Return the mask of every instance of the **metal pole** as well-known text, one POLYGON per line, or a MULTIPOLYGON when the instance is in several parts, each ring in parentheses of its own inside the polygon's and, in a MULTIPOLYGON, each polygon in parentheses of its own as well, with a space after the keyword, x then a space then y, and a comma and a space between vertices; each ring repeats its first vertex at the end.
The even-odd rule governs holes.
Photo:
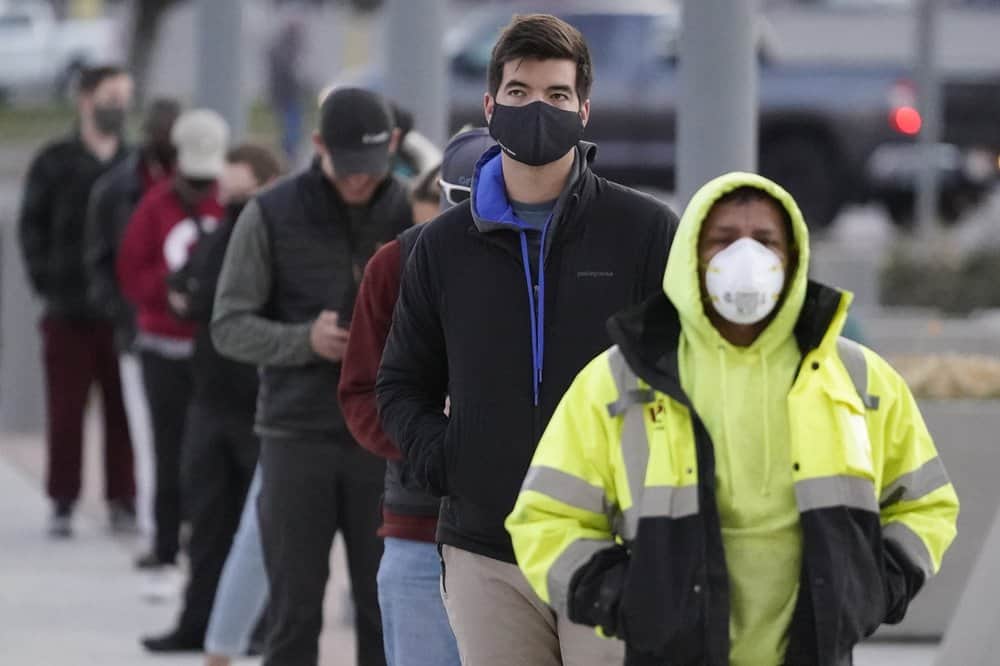
POLYGON ((17 195, 0 190, 0 255, 0 284, 2 291, 0 298, 0 336, 0 431, 7 433, 33 433, 44 432, 46 419, 46 399, 42 353, 38 323, 42 308, 40 302, 30 292, 19 246, 15 218, 17 195), (12 202, 7 211, 5 202, 12 202))
POLYGON ((677 133, 678 141, 677 184, 678 206, 684 206, 693 194, 708 180, 732 170, 756 171, 757 161, 758 64, 755 39, 756 0, 684 0, 680 40, 680 96, 678 106, 677 133))
POLYGON ((448 107, 446 76, 446 63, 443 49, 445 14, 445 0, 387 0, 386 5, 385 45, 386 95, 391 100, 413 113, 416 129, 441 148, 448 137, 447 115, 448 107))
POLYGON ((231 139, 234 143, 242 137, 245 129, 245 111, 242 92, 242 9, 239 0, 197 0, 197 63, 195 104, 199 107, 212 109, 221 114, 230 126, 231 139))
POLYGON ((979 555, 977 562, 970 576, 947 630, 935 662, 936 666, 950 666, 954 665, 983 666, 996 663, 997 656, 1000 651, 1000 634, 996 631, 1000 624, 1000 606, 996 603, 1000 594, 1000 513, 998 513, 979 555))
POLYGON ((917 37, 916 41, 917 51, 915 55, 918 102, 922 123, 919 139, 920 151, 920 167, 917 185, 917 204, 916 208, 918 227, 923 234, 931 234, 937 227, 937 213, 939 194, 939 184, 935 156, 936 148, 940 142, 941 122, 940 82, 937 61, 937 0, 920 0, 917 9, 916 21, 917 37))

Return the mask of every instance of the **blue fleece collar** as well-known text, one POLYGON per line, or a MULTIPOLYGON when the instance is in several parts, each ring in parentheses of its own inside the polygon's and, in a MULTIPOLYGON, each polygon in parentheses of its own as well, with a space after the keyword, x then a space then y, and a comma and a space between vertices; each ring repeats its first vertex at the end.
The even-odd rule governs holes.
POLYGON ((516 216, 509 201, 503 177, 501 150, 498 146, 492 146, 478 161, 474 171, 471 201, 473 218, 477 226, 483 231, 506 229, 520 230, 524 228, 523 224, 516 216))

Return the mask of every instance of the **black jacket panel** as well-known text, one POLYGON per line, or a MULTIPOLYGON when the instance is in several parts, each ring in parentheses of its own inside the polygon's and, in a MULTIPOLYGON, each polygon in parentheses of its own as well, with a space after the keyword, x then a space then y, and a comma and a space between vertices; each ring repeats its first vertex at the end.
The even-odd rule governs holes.
POLYGON ((677 217, 657 200, 600 178, 584 167, 575 179, 556 225, 545 263, 544 335, 545 345, 538 406, 533 397, 532 317, 518 232, 506 229, 487 230, 477 227, 468 202, 452 208, 424 228, 408 261, 378 380, 378 396, 384 429, 406 455, 405 482, 443 497, 438 536, 441 542, 512 563, 515 557, 503 522, 512 508, 538 440, 561 397, 579 370, 610 343, 604 324, 610 315, 659 291, 677 217), (445 394, 451 397, 450 418, 440 412, 445 394))
POLYGON ((103 318, 106 314, 92 302, 88 287, 88 276, 84 266, 84 242, 89 197, 96 181, 125 158, 126 150, 123 145, 112 159, 102 163, 87 149, 77 135, 48 145, 40 152, 29 168, 19 219, 19 238, 29 279, 35 292, 44 299, 47 313, 60 316, 90 318, 103 318))

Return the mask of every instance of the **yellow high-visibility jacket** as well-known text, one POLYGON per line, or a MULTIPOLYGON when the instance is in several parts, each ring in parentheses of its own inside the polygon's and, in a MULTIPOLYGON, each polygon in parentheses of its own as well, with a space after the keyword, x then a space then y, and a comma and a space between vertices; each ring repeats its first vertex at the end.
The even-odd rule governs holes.
MULTIPOLYGON (((615 345, 580 372, 548 425, 507 525, 520 566, 535 591, 559 613, 627 641, 627 664, 729 665, 729 579, 716 500, 715 456, 712 439, 682 386, 677 362, 683 319, 666 294, 612 320, 610 328, 615 345)), ((873 351, 839 337, 851 296, 803 279, 803 296, 794 334, 802 359, 787 399, 794 491, 802 533, 802 562, 785 663, 838 666, 849 663, 853 646, 883 623, 899 622, 922 584, 939 569, 943 555, 956 535, 958 500, 910 391, 897 373, 873 351)), ((741 181, 769 188, 774 184, 741 175, 741 181)), ((675 243, 684 241, 684 220, 675 243)))

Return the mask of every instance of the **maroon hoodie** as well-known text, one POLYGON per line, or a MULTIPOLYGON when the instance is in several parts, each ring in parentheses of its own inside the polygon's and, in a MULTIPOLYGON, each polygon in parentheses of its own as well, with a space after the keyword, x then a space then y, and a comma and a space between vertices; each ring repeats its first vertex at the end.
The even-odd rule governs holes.
POLYGON ((167 277, 184 266, 191 250, 201 234, 197 225, 201 225, 203 232, 211 233, 225 214, 217 198, 217 188, 213 187, 193 205, 185 208, 172 180, 155 185, 141 199, 126 228, 117 260, 117 275, 123 294, 137 309, 139 331, 154 335, 181 340, 192 340, 196 327, 194 323, 178 319, 169 308, 167 297, 167 277), (191 219, 196 214, 200 220, 191 219))
MULTIPOLYGON (((342 364, 338 395, 345 421, 354 437, 369 451, 384 458, 398 460, 402 455, 382 429, 378 416, 375 385, 382 354, 392 321, 392 316, 399 292, 402 266, 400 242, 394 240, 381 248, 367 264, 359 290, 352 318, 350 335, 342 364)), ((383 508, 383 524, 378 534, 381 536, 434 543, 438 519, 432 517, 404 516, 383 508)))

